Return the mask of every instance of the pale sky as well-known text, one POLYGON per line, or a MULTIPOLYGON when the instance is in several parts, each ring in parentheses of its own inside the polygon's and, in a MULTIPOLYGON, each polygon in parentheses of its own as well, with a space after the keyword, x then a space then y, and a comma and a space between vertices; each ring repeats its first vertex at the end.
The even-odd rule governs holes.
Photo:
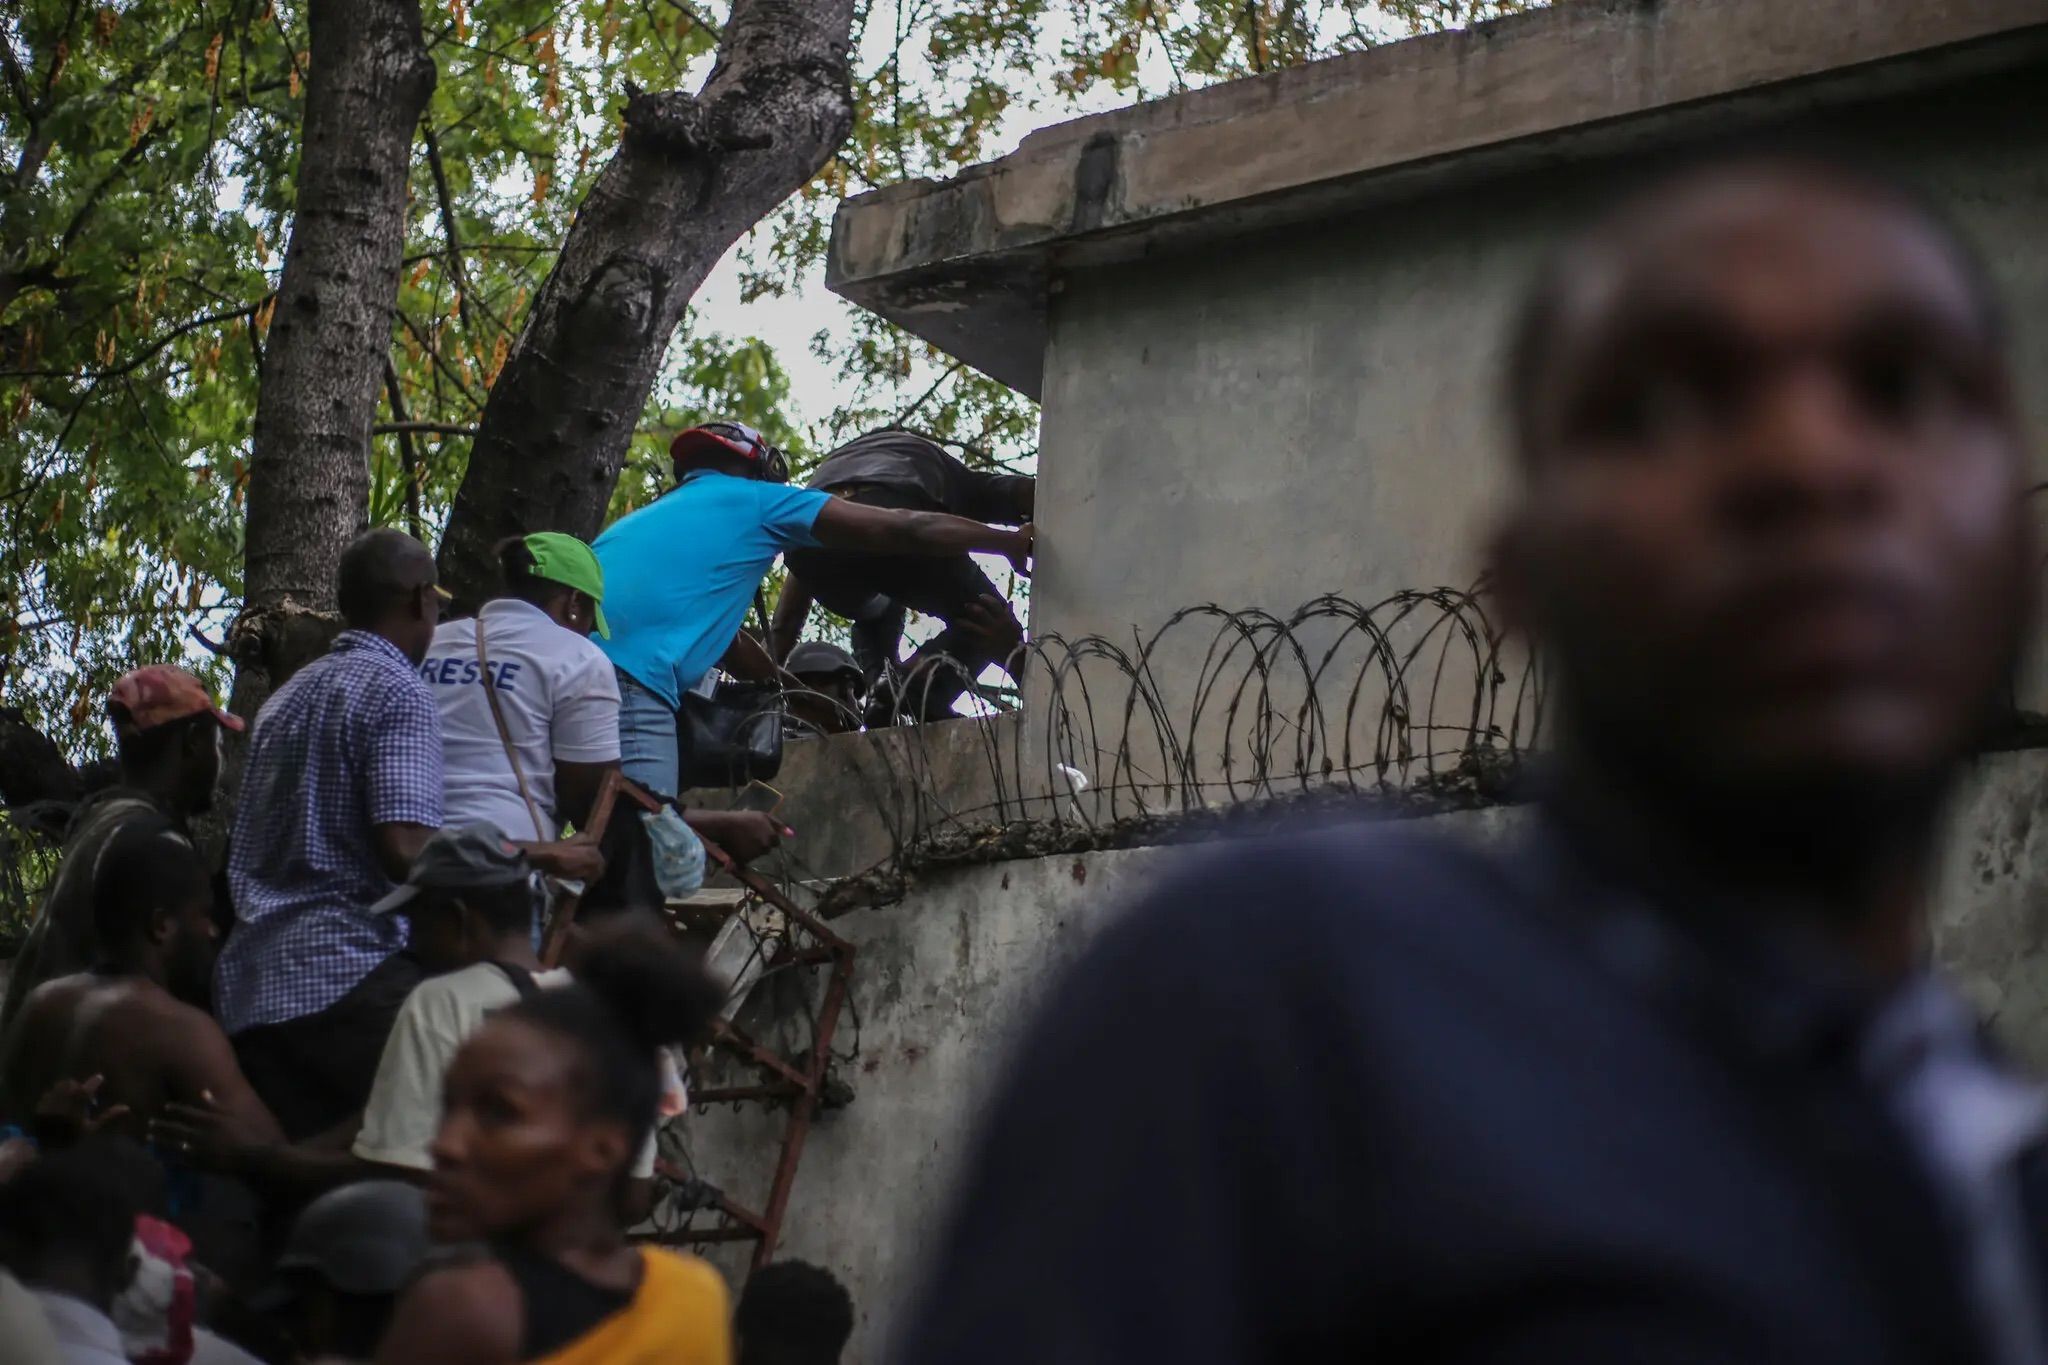
MULTIPOLYGON (((734 338, 757 337, 769 343, 791 379, 792 424, 802 427, 824 420, 839 404, 852 398, 852 387, 838 370, 811 355, 810 340, 822 326, 843 337, 854 308, 824 288, 821 270, 806 277, 800 289, 779 297, 740 303, 738 259, 744 240, 715 268, 691 303, 705 328, 734 338)), ((986 152, 989 160, 1009 154, 1034 130, 1132 102, 1104 87, 1073 103, 1053 93, 1048 82, 1040 92, 1020 91, 986 152)), ((863 66, 871 70, 886 58, 891 38, 890 6, 877 0, 867 31, 863 66)), ((1049 14, 1039 37, 1049 71, 1058 46, 1071 30, 1067 13, 1057 10, 1049 14)), ((1163 58, 1149 43, 1140 58, 1140 83, 1147 89, 1166 89, 1171 79, 1163 58)), ((909 80, 923 75, 916 42, 905 44, 909 80)), ((938 376, 931 372, 913 376, 902 386, 913 396, 938 376)), ((709 66, 689 74, 700 81, 709 66)))
MULTIPOLYGON (((826 291, 818 272, 787 296, 740 303, 737 245, 710 275, 693 302, 704 327, 732 337, 758 337, 770 344, 791 380, 792 423, 802 427, 821 421, 853 393, 839 372, 810 354, 809 340, 823 326, 843 336, 853 307, 826 291)), ((1074 102, 1057 95, 1047 80, 1036 89, 1019 88, 997 135, 989 141, 988 160, 1010 153, 1034 130, 1171 91, 1174 75, 1162 49, 1148 38, 1138 55, 1138 95, 1121 95, 1103 85, 1074 102)), ((863 42, 861 68, 873 70, 885 62, 893 39, 894 16, 903 0, 874 0, 863 42)), ((1059 46, 1073 34, 1072 12, 1064 7, 1050 6, 1038 33, 1041 70, 1057 70, 1059 46)), ((904 43, 906 81, 931 78, 917 41, 904 43)), ((1366 15, 1361 26, 1381 40, 1396 40, 1405 34, 1401 26, 1378 15, 1366 15)), ((1328 5, 1320 16, 1334 44, 1340 22, 1350 22, 1342 5, 1328 5)), ((934 370, 912 376, 903 386, 910 395, 918 394, 937 376, 934 370)), ((709 70, 709 56, 688 73, 691 81, 701 81, 709 70)))

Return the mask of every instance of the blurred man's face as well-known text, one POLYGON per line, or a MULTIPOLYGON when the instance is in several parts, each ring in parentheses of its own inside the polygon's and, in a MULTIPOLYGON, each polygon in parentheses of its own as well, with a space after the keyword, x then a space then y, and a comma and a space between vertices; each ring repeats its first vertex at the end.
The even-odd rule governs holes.
POLYGON ((2019 498, 2022 462, 2003 355, 1964 274, 1939 237, 1904 208, 1781 173, 1744 181, 1725 176, 1667 195, 1575 274, 1529 417, 1530 488, 1505 543, 1503 578, 1558 669, 1579 743, 1647 759, 1677 781, 1739 793, 1927 779, 1964 750, 2006 675, 2029 598, 2027 541, 2019 498))

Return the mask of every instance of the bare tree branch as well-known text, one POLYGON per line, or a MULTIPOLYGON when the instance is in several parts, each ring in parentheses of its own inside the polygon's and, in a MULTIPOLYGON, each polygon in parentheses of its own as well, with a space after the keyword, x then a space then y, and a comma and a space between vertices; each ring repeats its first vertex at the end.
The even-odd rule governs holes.
POLYGON ((417 323, 402 308, 397 310, 397 315, 403 325, 427 355, 436 372, 446 377, 466 402, 480 410, 483 406, 484 400, 470 391, 464 378, 450 366, 440 353, 439 349, 421 326, 417 323))
POLYGON ((424 421, 400 420, 391 422, 374 424, 371 431, 375 435, 395 434, 402 437, 412 434, 429 434, 462 437, 474 437, 479 429, 475 426, 424 421))
POLYGON ((470 295, 453 202, 436 135, 430 119, 423 119, 420 125, 432 178, 435 186, 444 235, 447 243, 447 257, 457 296, 457 304, 466 339, 473 345, 478 336, 470 309, 470 295))
POLYGON ((386 431, 397 433, 404 480, 408 530, 416 539, 424 539, 424 526, 420 505, 420 471, 412 436, 411 423, 405 405, 398 374, 387 352, 383 362, 384 379, 388 401, 395 422, 386 427, 372 426, 373 435, 386 431))
POLYGON ((171 329, 121 364, 105 369, 81 374, 71 370, 46 368, 0 370, 0 378, 78 378, 94 383, 127 375, 147 362, 181 337, 207 326, 230 320, 251 316, 274 296, 268 294, 254 303, 192 319, 171 329))
POLYGON ((890 425, 899 427, 913 416, 949 381, 963 368, 965 361, 955 360, 916 400, 899 412, 890 425))

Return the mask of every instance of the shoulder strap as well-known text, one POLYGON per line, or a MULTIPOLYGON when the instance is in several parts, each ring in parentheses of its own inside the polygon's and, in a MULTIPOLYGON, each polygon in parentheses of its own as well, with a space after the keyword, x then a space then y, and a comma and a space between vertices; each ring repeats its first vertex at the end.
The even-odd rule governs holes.
POLYGON ((541 989, 535 980, 532 972, 524 967, 498 960, 492 959, 489 963, 505 976, 523 1001, 534 998, 541 989))
POLYGON ((518 789, 534 825, 535 839, 546 843, 551 837, 538 807, 532 796, 491 675, 486 647, 484 623, 480 609, 475 621, 475 645, 482 685, 505 752, 514 774, 518 789))

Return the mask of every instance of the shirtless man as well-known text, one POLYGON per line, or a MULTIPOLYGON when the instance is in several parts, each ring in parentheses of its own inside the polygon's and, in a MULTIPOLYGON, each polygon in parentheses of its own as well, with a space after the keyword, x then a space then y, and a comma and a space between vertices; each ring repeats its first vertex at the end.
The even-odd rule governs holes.
POLYGON ((92 914, 101 959, 89 970, 47 981, 31 994, 0 1050, 0 1076, 13 1113, 29 1113, 36 1100, 60 1081, 102 1077, 96 1097, 104 1111, 127 1110, 104 1126, 140 1137, 146 1119, 171 1101, 198 1102, 203 1095, 256 1130, 276 1133, 276 1122, 243 1076, 225 1034, 211 1016, 184 1001, 206 998, 217 933, 206 866, 194 846, 167 821, 152 818, 121 829, 108 844, 96 868, 92 914))

